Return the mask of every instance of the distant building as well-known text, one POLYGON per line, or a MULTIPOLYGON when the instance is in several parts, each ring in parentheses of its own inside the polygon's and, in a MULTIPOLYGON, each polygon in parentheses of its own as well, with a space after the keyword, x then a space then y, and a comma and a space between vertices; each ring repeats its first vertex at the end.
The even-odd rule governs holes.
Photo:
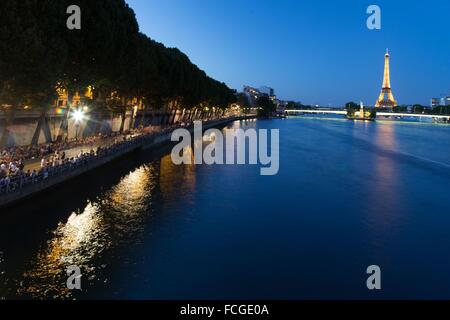
POLYGON ((431 101, 431 106, 432 108, 440 106, 449 106, 450 104, 450 96, 445 96, 447 97, 437 98, 432 98, 431 101))
POLYGON ((432 108, 437 107, 440 105, 441 101, 440 100, 442 99, 438 98, 432 98, 431 101, 431 106, 432 108))
POLYGON ((288 103, 289 102, 284 101, 276 100, 277 112, 279 114, 285 114, 286 112, 287 107, 288 103))
POLYGON ((244 94, 246 95, 251 106, 254 107, 256 104, 257 99, 259 98, 261 94, 260 94, 259 90, 249 86, 244 86, 243 91, 244 94))
POLYGON ((446 97, 441 98, 441 102, 440 105, 443 106, 449 106, 450 104, 450 96, 446 96, 446 97))
POLYGON ((275 90, 269 87, 264 86, 258 89, 248 86, 244 86, 243 92, 247 97, 251 105, 251 106, 255 106, 258 99, 263 96, 268 97, 275 103, 277 103, 277 100, 275 94, 275 90))
POLYGON ((270 97, 275 97, 275 90, 272 88, 265 86, 263 86, 259 88, 259 90, 261 93, 270 97))
POLYGON ((255 97, 260 94, 259 90, 249 86, 244 86, 243 91, 246 94, 250 94, 256 96, 253 98, 257 98, 255 97))
POLYGON ((278 100, 275 94, 275 89, 265 86, 261 87, 258 89, 248 86, 244 86, 243 91, 247 98, 252 108, 256 107, 257 100, 261 97, 266 97, 270 98, 275 105, 278 113, 280 114, 284 114, 288 103, 284 101, 278 100))

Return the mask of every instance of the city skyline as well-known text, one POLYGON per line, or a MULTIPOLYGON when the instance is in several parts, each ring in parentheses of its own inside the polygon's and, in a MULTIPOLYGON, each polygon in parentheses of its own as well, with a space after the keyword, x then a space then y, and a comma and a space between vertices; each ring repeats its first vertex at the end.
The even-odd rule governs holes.
POLYGON ((418 103, 429 106, 431 98, 450 94, 450 85, 444 76, 450 72, 450 66, 447 62, 450 51, 445 45, 450 39, 444 19, 437 19, 438 13, 450 10, 450 4, 437 1, 424 5, 416 0, 407 5, 397 2, 378 1, 382 14, 382 30, 369 30, 366 26, 368 3, 359 3, 349 0, 336 4, 330 1, 324 1, 315 4, 292 1, 270 2, 239 1, 209 2, 198 0, 191 2, 173 0, 162 3, 154 1, 126 0, 135 11, 142 32, 169 47, 176 47, 187 54, 191 60, 212 77, 224 82, 232 89, 242 90, 243 85, 268 86, 275 88, 279 97, 285 100, 297 100, 307 104, 341 106, 351 100, 374 104, 379 94, 379 85, 383 79, 384 55, 386 48, 391 49, 391 78, 399 105, 418 103))

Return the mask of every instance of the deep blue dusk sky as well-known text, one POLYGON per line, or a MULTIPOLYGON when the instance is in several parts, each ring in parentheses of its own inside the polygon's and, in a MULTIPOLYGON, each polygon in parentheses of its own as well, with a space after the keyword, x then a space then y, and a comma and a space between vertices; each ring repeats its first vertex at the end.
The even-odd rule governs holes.
POLYGON ((304 103, 339 106, 350 100, 361 100, 370 105, 374 104, 381 90, 385 49, 389 47, 391 54, 391 78, 394 95, 400 104, 422 103, 428 105, 430 98, 450 93, 450 0, 409 1, 377 0, 372 1, 344 0, 340 1, 262 0, 126 0, 136 13, 142 31, 153 39, 171 47, 176 47, 187 54, 192 61, 214 78, 224 82, 232 88, 241 90, 244 84, 255 86, 267 85, 273 87, 280 98, 298 100, 304 103), (366 26, 366 8, 373 3, 382 8, 382 31, 369 31, 366 26))

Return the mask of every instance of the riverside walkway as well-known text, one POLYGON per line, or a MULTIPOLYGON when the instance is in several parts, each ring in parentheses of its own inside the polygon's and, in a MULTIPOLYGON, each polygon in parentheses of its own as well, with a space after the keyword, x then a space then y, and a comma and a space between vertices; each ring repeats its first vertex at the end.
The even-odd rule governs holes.
MULTIPOLYGON (((181 126, 174 126, 162 130, 158 132, 153 132, 130 136, 122 136, 121 140, 110 144, 109 146, 104 143, 94 151, 92 146, 79 146, 73 149, 65 150, 67 156, 66 161, 60 164, 43 168, 38 171, 36 168, 40 168, 40 161, 32 161, 25 164, 26 170, 34 170, 31 175, 20 174, 20 175, 3 180, 0 186, 0 208, 9 206, 35 196, 44 191, 48 190, 112 161, 127 154, 140 149, 145 150, 155 148, 164 144, 171 142, 171 138, 172 132, 181 126), (83 147, 91 151, 81 153, 83 147)), ((236 117, 214 120, 203 122, 203 130, 228 124, 235 121, 253 118, 255 116, 236 117)), ((185 128, 193 132, 193 125, 185 128)))
MULTIPOLYGON (((59 154, 60 153, 64 152, 66 159, 74 158, 80 155, 93 149, 98 149, 99 147, 108 148, 116 144, 119 139, 123 139, 123 137, 129 137, 131 138, 139 136, 136 134, 120 134, 120 135, 102 138, 91 143, 82 144, 71 148, 59 150, 59 154)), ((36 158, 34 159, 24 161, 24 172, 36 170, 38 172, 41 168, 41 164, 42 158, 36 158)), ((51 156, 52 155, 46 157, 42 157, 50 160, 51 156)), ((157 132, 151 132, 154 134, 157 132)))

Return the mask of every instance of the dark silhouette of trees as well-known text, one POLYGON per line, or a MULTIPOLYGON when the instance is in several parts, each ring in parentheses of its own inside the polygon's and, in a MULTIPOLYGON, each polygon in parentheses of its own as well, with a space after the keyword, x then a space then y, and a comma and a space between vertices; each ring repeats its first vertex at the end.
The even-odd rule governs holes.
POLYGON ((272 115, 276 110, 276 106, 272 100, 269 97, 263 96, 257 99, 256 103, 259 109, 258 111, 258 115, 262 117, 268 117, 272 115))
POLYGON ((8 138, 8 127, 14 120, 14 114, 17 108, 26 106, 38 108, 43 111, 38 124, 39 129, 45 120, 45 110, 52 102, 56 95, 55 87, 62 73, 62 68, 66 55, 65 46, 57 39, 52 39, 47 36, 57 27, 54 20, 43 18, 48 14, 53 14, 55 8, 48 5, 50 1, 43 0, 11 1, 0 1, 0 11, 2 15, 0 22, 0 104, 9 111, 10 116, 4 128, 1 144, 8 138))
POLYGON ((313 107, 304 105, 302 103, 293 101, 289 101, 286 106, 287 111, 288 110, 303 109, 310 109, 313 107))
POLYGON ((395 113, 407 113, 408 111, 408 110, 407 106, 396 106, 392 108, 392 111, 395 113))
POLYGON ((425 112, 426 108, 424 106, 417 104, 415 104, 412 108, 412 113, 417 114, 421 114, 425 112))
POLYGON ((448 106, 439 106, 435 107, 431 110, 431 114, 438 115, 450 115, 450 105, 446 105, 448 106))
POLYGON ((345 109, 348 111, 354 111, 358 110, 359 112, 360 108, 360 105, 354 102, 348 102, 347 104, 346 102, 345 109))
MULTIPOLYGON (((152 40, 140 32, 133 10, 122 0, 20 0, 1 0, 0 5, 2 16, 0 23, 0 105, 9 110, 13 120, 14 110, 26 107, 42 110, 42 115, 38 127, 38 131, 45 125, 46 113, 56 99, 56 88, 66 91, 70 103, 75 94, 80 94, 82 105, 88 105, 92 111, 100 115, 106 113, 124 114, 133 108, 138 107, 143 111, 172 108, 185 109, 212 107, 224 109, 236 100, 233 92, 225 84, 212 79, 190 61, 188 57, 177 49, 169 48, 152 40), (70 30, 66 28, 67 7, 74 4, 79 5, 82 13, 82 30, 70 30)), ((39 136, 37 131, 33 142, 36 143, 39 136)), ((61 127, 63 132, 67 124, 66 120, 61 127)))

